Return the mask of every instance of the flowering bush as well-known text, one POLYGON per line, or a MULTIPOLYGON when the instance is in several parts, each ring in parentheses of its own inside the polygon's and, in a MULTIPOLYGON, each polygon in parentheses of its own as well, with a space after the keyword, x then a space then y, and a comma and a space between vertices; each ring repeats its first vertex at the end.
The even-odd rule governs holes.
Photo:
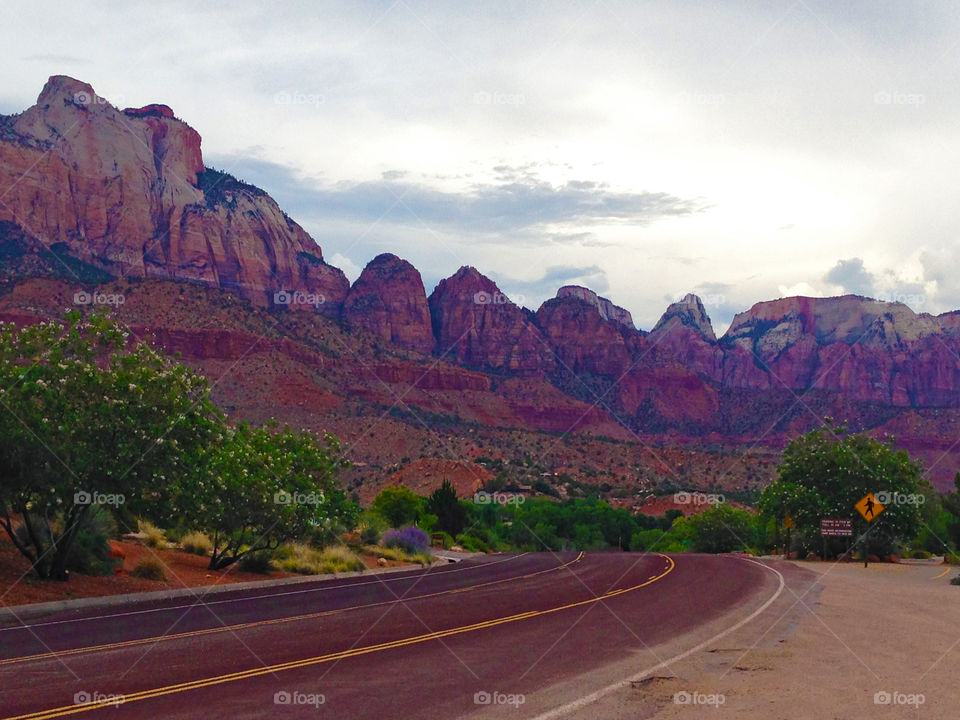
POLYGON ((410 553, 415 553, 424 551, 429 545, 429 537, 425 531, 413 526, 408 526, 399 530, 393 529, 387 531, 383 537, 384 545, 389 548, 396 547, 400 547, 410 553))

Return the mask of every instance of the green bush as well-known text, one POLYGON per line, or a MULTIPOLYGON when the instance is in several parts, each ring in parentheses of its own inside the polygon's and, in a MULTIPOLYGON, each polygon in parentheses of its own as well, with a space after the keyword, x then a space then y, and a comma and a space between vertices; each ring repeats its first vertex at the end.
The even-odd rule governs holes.
POLYGON ((960 585, 960 575, 957 576, 951 579, 950 583, 953 585, 960 585))
POLYGON ((141 559, 132 572, 132 575, 139 578, 158 581, 166 580, 165 568, 162 562, 156 557, 149 556, 141 559))
POLYGON ((273 568, 272 562, 269 554, 262 552, 256 552, 243 555, 237 564, 239 569, 244 572, 263 574, 269 574, 273 568))
POLYGON ((483 541, 471 535, 465 534, 461 534, 456 537, 456 543, 469 552, 479 552, 488 553, 490 550, 488 545, 483 541))
POLYGON ((192 554, 204 556, 209 555, 212 550, 212 542, 208 536, 201 532, 196 531, 188 533, 181 538, 181 545, 184 551, 192 554))

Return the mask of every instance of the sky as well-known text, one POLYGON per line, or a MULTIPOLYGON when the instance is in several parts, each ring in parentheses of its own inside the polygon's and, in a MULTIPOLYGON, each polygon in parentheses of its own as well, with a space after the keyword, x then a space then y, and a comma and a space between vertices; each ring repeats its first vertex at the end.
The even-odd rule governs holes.
POLYGON ((61 73, 85 81, 119 108, 163 102, 202 134, 205 163, 266 189, 318 242, 327 261, 354 278, 376 254, 391 251, 420 269, 427 291, 462 265, 474 265, 520 304, 535 309, 565 283, 585 285, 631 311, 639 328, 650 329, 670 302, 692 291, 701 296, 718 332, 754 303, 790 295, 858 294, 906 303, 919 313, 960 309, 960 204, 953 199, 960 158, 960 20, 953 0, 923 2, 804 0, 493 2, 289 2, 169 3, 7 1, 1 30, 0 113, 20 112, 33 104, 48 76, 61 73))

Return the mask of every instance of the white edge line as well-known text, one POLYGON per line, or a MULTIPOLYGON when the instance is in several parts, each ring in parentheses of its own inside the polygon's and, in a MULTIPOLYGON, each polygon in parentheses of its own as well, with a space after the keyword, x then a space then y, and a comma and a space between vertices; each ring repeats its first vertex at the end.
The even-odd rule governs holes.
POLYGON ((632 683, 643 679, 662 667, 679 661, 703 649, 742 627, 756 618, 775 602, 781 594, 785 586, 783 575, 777 570, 763 563, 747 558, 737 557, 739 559, 756 564, 776 574, 779 579, 779 586, 776 592, 758 608, 748 616, 729 628, 691 648, 668 659, 662 661, 630 677, 607 686, 576 700, 534 717, 529 720, 548 720, 561 717, 568 714, 574 710, 582 708, 619 689, 627 687, 632 683))

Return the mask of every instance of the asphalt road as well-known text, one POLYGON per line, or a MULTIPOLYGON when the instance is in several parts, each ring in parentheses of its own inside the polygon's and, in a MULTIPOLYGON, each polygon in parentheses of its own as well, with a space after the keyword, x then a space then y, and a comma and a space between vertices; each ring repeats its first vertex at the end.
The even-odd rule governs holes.
POLYGON ((389 720, 393 718, 456 718, 500 704, 509 718, 525 718, 521 696, 562 683, 689 631, 754 601, 761 595, 769 574, 762 566, 737 557, 616 553, 495 555, 424 570, 225 593, 205 602, 178 599, 124 607, 56 614, 19 626, 0 627, 0 718, 202 718, 206 720, 279 717, 389 720))

